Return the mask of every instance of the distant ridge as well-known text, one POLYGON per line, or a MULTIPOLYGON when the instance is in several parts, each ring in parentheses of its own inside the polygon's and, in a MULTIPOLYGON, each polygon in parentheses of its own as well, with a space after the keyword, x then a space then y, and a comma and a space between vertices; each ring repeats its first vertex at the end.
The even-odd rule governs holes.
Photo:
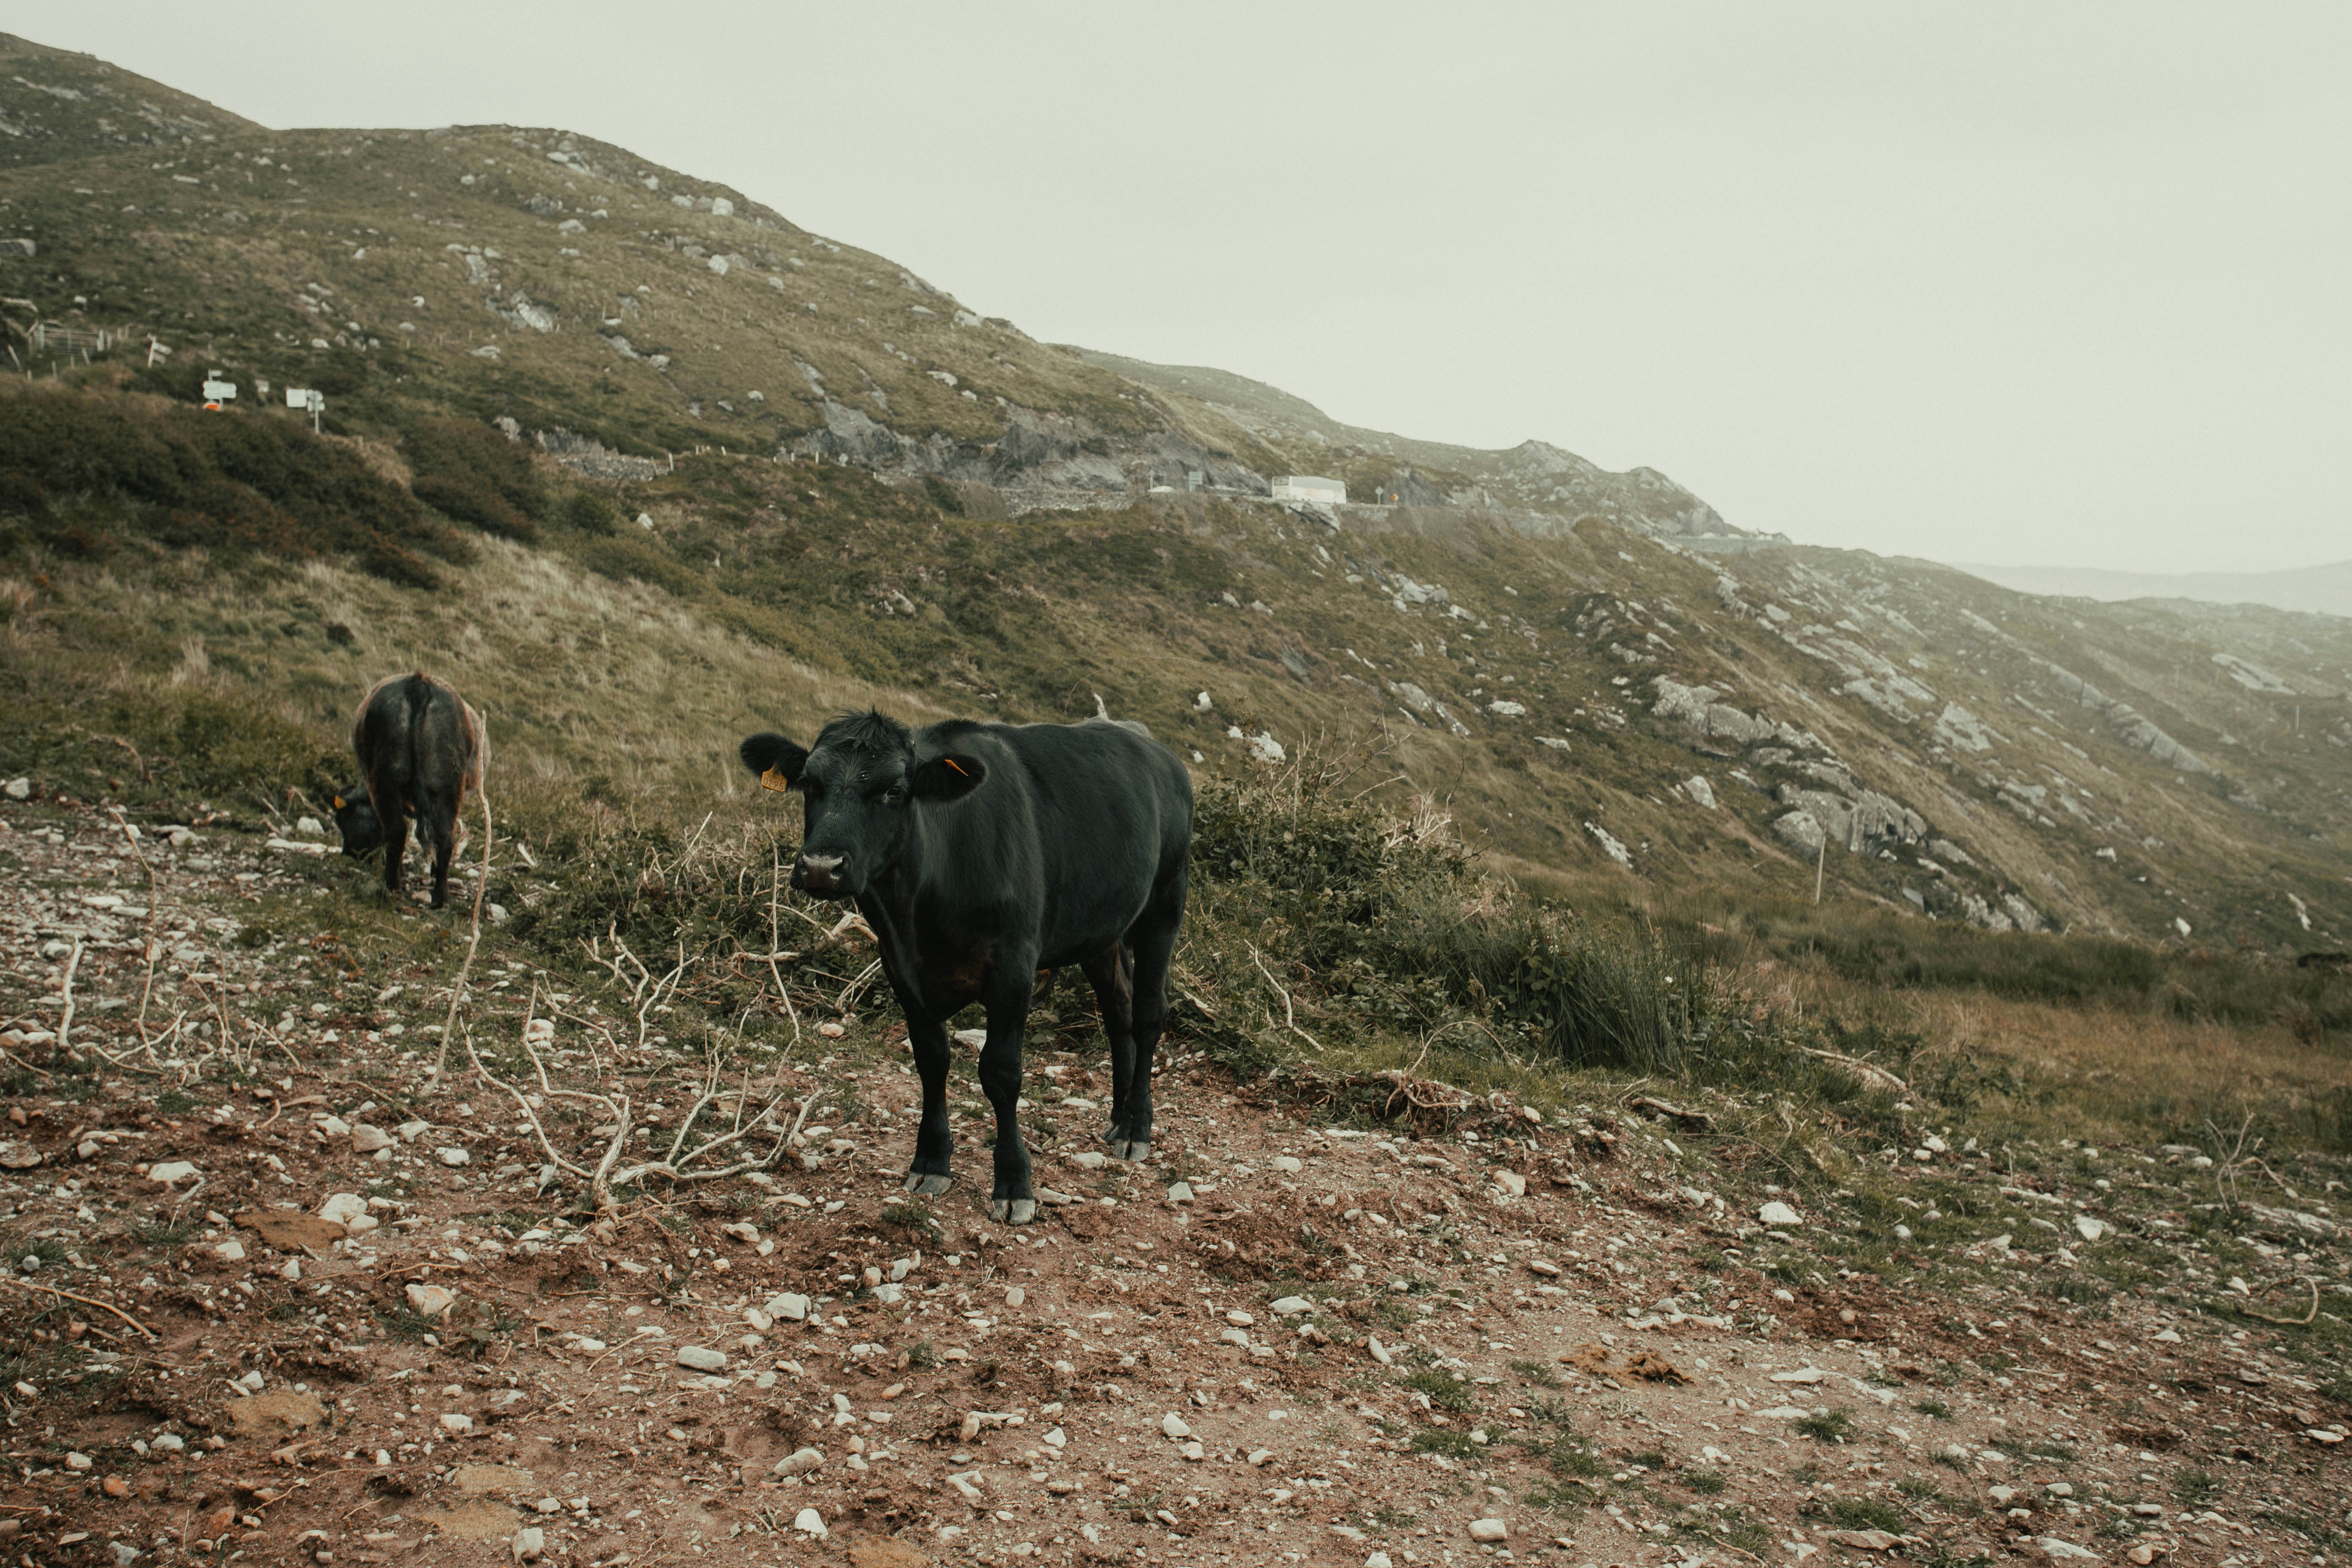
POLYGON ((2016 591, 2042 595, 2083 597, 2109 602, 2139 599, 2183 599, 2219 604, 2256 604, 2281 609, 2352 617, 2352 560, 2301 569, 2261 574, 2216 573, 2165 574, 2105 569, 1950 563, 1957 570, 2016 591))

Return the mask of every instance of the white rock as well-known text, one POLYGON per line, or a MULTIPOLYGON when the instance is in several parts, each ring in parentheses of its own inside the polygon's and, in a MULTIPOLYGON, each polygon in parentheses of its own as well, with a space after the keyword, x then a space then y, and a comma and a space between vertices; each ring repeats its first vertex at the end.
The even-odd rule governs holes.
POLYGON ((430 1130, 430 1123, 420 1120, 412 1120, 398 1126, 396 1131, 403 1142, 413 1142, 420 1136, 430 1130))
POLYGON ((1377 1338, 1369 1336, 1366 1342, 1369 1352, 1378 1364, 1386 1365, 1391 1364, 1393 1360, 1392 1354, 1377 1338))
POLYGON ((467 1414, 452 1412, 441 1414, 438 1420, 440 1426, 450 1433, 462 1435, 472 1431, 474 1425, 472 1416, 467 1414))
POLYGON ((682 1366, 706 1373, 716 1373, 727 1367, 729 1357, 722 1352, 694 1345, 686 1345, 678 1348, 675 1355, 676 1363, 682 1366))
POLYGON ((351 1133, 351 1144, 355 1152, 371 1153, 391 1147, 394 1142, 393 1136, 382 1129, 364 1122, 353 1123, 351 1133))
POLYGON ((1271 1462, 1276 1455, 1269 1449, 1261 1447, 1251 1451, 1247 1457, 1247 1463, 1254 1467, 1262 1467, 1271 1462))
POLYGON ((1068 1156, 1069 1162, 1082 1169, 1090 1171, 1101 1169, 1108 1163, 1108 1156, 1099 1151, 1081 1151, 1068 1156))
POLYGON ((470 1156, 468 1151, 462 1147, 446 1146, 436 1150, 436 1155, 439 1162, 446 1166, 454 1168, 463 1166, 469 1163, 470 1156))
POLYGON ((358 1236, 378 1228, 380 1222, 373 1215, 361 1214, 345 1222, 345 1229, 348 1235, 358 1236))
POLYGON ((1272 1169, 1284 1173, 1298 1173, 1304 1171, 1303 1162, 1296 1157, 1287 1155, 1279 1155, 1271 1161, 1272 1169))
POLYGON ((824 1456, 818 1449, 803 1447, 775 1464, 773 1473, 781 1475, 796 1475, 818 1468, 824 1463, 824 1456))
POLYGON ((1024 1288, 1016 1285, 1007 1289, 1004 1296, 1004 1305, 1008 1308, 1020 1308, 1025 1304, 1026 1296, 1024 1288))
POLYGON ((1171 1184, 1167 1190, 1167 1198, 1170 1203, 1180 1205, 1192 1203, 1194 1198, 1193 1190, 1188 1182, 1180 1181, 1171 1184))
POLYGON ((351 1130, 350 1125, 338 1117, 329 1116, 318 1124, 318 1130, 331 1137, 340 1137, 347 1135, 351 1130))
POLYGON ((318 1212, 320 1217, 348 1226, 352 1219, 366 1215, 368 1211, 365 1198, 360 1194, 349 1193, 338 1193, 331 1195, 322 1205, 318 1212))
POLYGON ((818 1510, 813 1508, 804 1508, 796 1514, 793 1528, 806 1534, 819 1538, 826 1537, 829 1532, 818 1510))
POLYGON ((19 777, 8 781, 5 787, 5 793, 9 798, 21 801, 28 798, 31 792, 31 782, 28 777, 19 777))
POLYGON ((771 1319, 797 1321, 807 1320, 811 1308, 810 1297, 796 1293, 782 1293, 771 1298, 761 1309, 771 1319))
POLYGON ((1276 1300, 1271 1305, 1271 1310, 1277 1314, 1287 1316, 1313 1310, 1313 1302, 1304 1298, 1293 1295, 1276 1300))
POLYGON ((1492 1180, 1499 1189, 1514 1197, 1524 1196, 1526 1192, 1526 1181, 1524 1176, 1517 1173, 1505 1169, 1497 1168, 1492 1173, 1492 1180))
POLYGON ((2053 1536, 2042 1536, 2035 1542, 2049 1558, 2060 1561, 2084 1559, 2096 1559, 2098 1552, 2053 1536))
POLYGON ((289 1281, 299 1281, 302 1275, 300 1259, 289 1259, 278 1271, 280 1277, 289 1281))
POLYGON ((1498 1543, 1509 1540, 1509 1528, 1506 1521, 1496 1517, 1471 1521, 1466 1528, 1471 1540, 1486 1543, 1498 1543))
POLYGON ((410 1283, 405 1288, 404 1296, 411 1309, 426 1318, 436 1318, 447 1310, 457 1299, 455 1292, 444 1287, 430 1284, 410 1283))
POLYGON ((1391 1560, 1385 1552, 1374 1551, 1366 1558, 1365 1568, 1391 1568, 1391 1560))
POLYGON ((1802 1226, 1802 1217, 1787 1204, 1774 1200, 1763 1205, 1759 1212, 1759 1221, 1769 1226, 1802 1226))
POLYGON ((168 1187, 179 1181, 196 1174, 198 1169, 191 1163, 182 1161, 159 1163, 150 1166, 147 1179, 156 1184, 168 1187))
POLYGON ((2095 1242, 2101 1239, 2110 1227, 2105 1222, 2086 1215, 2076 1215, 2073 1222, 2075 1229, 2084 1241, 2095 1242))
POLYGON ((545 1535, 541 1527, 527 1526, 518 1530, 510 1543, 513 1559, 518 1562, 532 1562, 542 1556, 545 1549, 545 1535))
POLYGON ((213 1250, 217 1258, 226 1262, 242 1261, 246 1256, 245 1249, 240 1241, 230 1239, 217 1244, 213 1250))
POLYGON ((1160 1425, 1163 1435, 1171 1439, 1181 1440, 1192 1436, 1192 1430, 1180 1415, 1171 1412, 1165 1415, 1160 1425))

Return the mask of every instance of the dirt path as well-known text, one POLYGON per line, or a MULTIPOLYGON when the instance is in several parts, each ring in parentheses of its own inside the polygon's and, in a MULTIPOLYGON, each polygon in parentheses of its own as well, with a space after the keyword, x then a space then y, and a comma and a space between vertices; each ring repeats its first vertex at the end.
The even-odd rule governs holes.
MULTIPOLYGON (((2001 1556, 2242 1565, 2332 1561, 2345 1532, 2343 1369, 2283 1354, 2290 1331, 2248 1332, 2151 1289, 2069 1304, 2035 1289, 2121 1225, 2163 1258, 2164 1153, 2108 1150, 2156 1194, 2118 1216, 2125 1194, 2016 1184, 1960 1150, 1889 1163, 1925 1228, 2000 1188, 2050 1220, 1935 1246, 1980 1263, 1971 1275, 1840 1273, 1836 1220, 1764 1226, 1764 1194, 1622 1107, 1488 1108, 1443 1138, 1312 1123, 1306 1110, 1187 1070, 1160 1089, 1161 1136, 1149 1168, 1102 1161, 1092 1053, 1041 1051, 1032 1079, 1043 1223, 1016 1231, 985 1222, 976 1103, 959 1061, 960 1184, 926 1206, 899 1196, 917 1086, 899 1052, 863 1024, 777 1080, 814 1104, 801 1151, 763 1181, 649 1191, 604 1240, 573 1194, 541 1185, 543 1154, 485 1085, 425 1082, 446 998, 429 974, 361 973, 331 939, 293 934, 286 911, 337 899, 317 858, 223 830, 144 837, 162 891, 112 821, 69 806, 11 804, 0 813, 9 1120, 0 1157, 8 1423, 0 1552, 35 1564, 208 1561, 492 1562, 522 1553, 595 1568, 658 1562, 1451 1563, 1508 1556, 1580 1564, 1791 1563, 1894 1552, 1942 1565, 2001 1556), (120 1059, 92 1077, 52 1070, 71 970, 69 1047, 120 1059)), ((2341 1233, 2315 1202, 2277 1242, 2315 1275, 2336 1268, 2341 1233)), ((516 1017, 533 976, 499 956, 484 971, 479 1032, 516 1017)), ((632 1074, 674 1121, 684 1088, 673 1059, 632 1074)), ((562 992, 578 1019, 617 1023, 614 1001, 562 992)), ((545 1048, 586 1053, 595 1032, 564 1021, 545 1048)))

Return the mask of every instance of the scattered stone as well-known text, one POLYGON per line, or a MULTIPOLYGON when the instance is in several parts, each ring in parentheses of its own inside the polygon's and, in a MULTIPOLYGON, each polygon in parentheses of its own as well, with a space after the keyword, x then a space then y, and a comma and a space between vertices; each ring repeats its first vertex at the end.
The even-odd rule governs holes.
POLYGON ((350 1138, 352 1148, 358 1152, 370 1154, 392 1147, 394 1141, 392 1135, 383 1130, 364 1122, 352 1125, 350 1138))
POLYGON ((403 1142, 413 1142, 430 1129, 430 1123, 421 1120, 412 1120, 398 1126, 396 1131, 403 1142))
POLYGON ((234 1239, 229 1239, 217 1244, 213 1248, 215 1256, 224 1262, 236 1262, 244 1260, 247 1252, 241 1242, 234 1239))
POLYGON ((437 1423, 445 1430, 454 1435, 463 1435, 470 1433, 474 1427, 474 1418, 468 1414, 454 1412, 441 1414, 437 1423))
POLYGON ((1471 1521, 1466 1529, 1471 1540, 1484 1543, 1502 1543, 1509 1539, 1509 1527, 1504 1520, 1490 1517, 1471 1521))
POLYGON ((771 1319, 795 1321, 806 1321, 811 1309, 810 1297, 796 1293, 782 1293, 771 1298, 761 1309, 771 1319))
POLYGON ((44 1157, 37 1146, 26 1142, 14 1142, 0 1145, 0 1166, 15 1170, 31 1169, 41 1165, 44 1157))
POLYGON ((456 1293, 445 1287, 421 1283, 410 1283, 405 1287, 404 1295, 411 1309, 425 1318, 437 1318, 446 1311, 457 1299, 456 1293))
POLYGON ((1007 1289, 1004 1298, 1004 1305, 1008 1308, 1020 1308, 1025 1304, 1025 1288, 1016 1285, 1007 1289))
POLYGON ((1863 1551, 1880 1552, 1890 1551, 1903 1542, 1904 1538, 1882 1530, 1833 1530, 1824 1532, 1823 1538, 1834 1543, 1863 1551))
POLYGON ((358 1194, 338 1193, 330 1196, 318 1211, 318 1217, 330 1221, 339 1226, 367 1213, 366 1199, 358 1194))
POLYGON ((182 1161, 158 1163, 151 1166, 147 1173, 147 1179, 158 1185, 170 1187, 179 1181, 196 1174, 198 1169, 191 1163, 182 1161))
POLYGON ((1523 1197, 1527 1189, 1526 1178, 1519 1173, 1507 1169, 1497 1168, 1492 1173, 1492 1179, 1496 1186, 1512 1197, 1523 1197))
POLYGON ((543 1555, 545 1549, 545 1535, 543 1530, 536 1526, 526 1526, 518 1530, 510 1543, 513 1559, 518 1562, 534 1562, 543 1555))
POLYGON ((310 1427, 323 1426, 327 1419, 327 1409, 316 1395, 286 1387, 232 1402, 226 1407, 232 1425, 240 1435, 275 1437, 293 1435, 310 1427))
POLYGON ((1170 1412, 1164 1415, 1160 1425, 1163 1435, 1171 1439, 1181 1440, 1192 1437, 1192 1430, 1186 1422, 1175 1413, 1170 1412))
POLYGON ((436 1156, 441 1164, 453 1168, 464 1166, 469 1163, 469 1152, 463 1147, 446 1146, 436 1150, 436 1156))
POLYGON ((66 1457, 65 1462, 68 1468, 79 1471, 85 1471, 91 1468, 94 1462, 90 1457, 78 1452, 69 1452, 66 1457))
POLYGON ((2073 1222, 2075 1229, 2085 1241, 2096 1242, 2112 1228, 2108 1224, 2090 1215, 2077 1214, 2073 1222))
POLYGON ((1760 1223, 1769 1226, 1801 1226, 1804 1223, 1801 1215, 1790 1205, 1774 1199, 1764 1204, 1759 1210, 1758 1216, 1760 1223))
POLYGON ((814 1508, 804 1508, 796 1514, 793 1523, 796 1530, 816 1538, 824 1538, 830 1534, 821 1514, 814 1508))
POLYGON ((1171 1204, 1182 1205, 1189 1204, 1194 1201, 1193 1190, 1188 1182, 1180 1181, 1171 1184, 1167 1190, 1167 1199, 1171 1204))
POLYGON ((818 1449, 805 1447, 796 1450, 776 1464, 773 1473, 780 1475, 799 1475, 820 1468, 824 1462, 824 1456, 818 1449))
POLYGON ((2077 1560, 2094 1560, 2099 1555, 2095 1552, 2053 1536, 2042 1536, 2035 1542, 2048 1557, 2056 1561, 2077 1560))
POLYGON ((1368 1336, 1366 1342, 1368 1352, 1377 1363, 1386 1366, 1393 1363, 1393 1355, 1376 1336, 1368 1336))
POLYGON ((721 1371, 728 1365, 729 1357, 722 1352, 696 1345, 684 1345, 676 1352, 675 1360, 677 1364, 708 1373, 721 1371))
POLYGON ((1279 1315, 1287 1316, 1311 1311, 1314 1304, 1306 1298, 1293 1295, 1278 1299, 1271 1304, 1271 1310, 1279 1315))
POLYGON ((1302 1173, 1304 1169, 1303 1162, 1297 1157, 1286 1155, 1280 1155, 1271 1160, 1271 1165, 1274 1170, 1284 1173, 1294 1174, 1302 1173))

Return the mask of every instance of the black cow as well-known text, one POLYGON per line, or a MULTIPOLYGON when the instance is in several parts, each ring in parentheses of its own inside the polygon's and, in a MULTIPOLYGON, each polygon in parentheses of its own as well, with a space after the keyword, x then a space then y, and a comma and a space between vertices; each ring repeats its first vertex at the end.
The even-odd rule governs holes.
POLYGON ((487 739, 482 719, 446 682, 421 673, 386 678, 369 690, 355 716, 352 741, 364 782, 334 795, 334 813, 346 854, 357 857, 380 845, 385 846, 384 885, 399 893, 411 816, 416 819, 419 838, 432 852, 431 908, 446 906, 448 871, 459 814, 468 793, 480 787, 487 761, 487 739))
POLYGON ((747 738, 740 754, 768 787, 803 792, 806 826, 792 884, 819 897, 854 902, 878 937, 885 971, 904 1010, 924 1093, 923 1114, 905 1190, 933 1194, 949 1187, 953 1139, 946 1110, 949 1018, 976 1001, 988 1014, 978 1077, 997 1117, 991 1217, 1018 1226, 1034 1217, 1030 1163, 1018 1126, 1023 1033, 1039 971, 1076 963, 1094 986, 1112 1052, 1114 1092, 1107 1141, 1122 1160, 1146 1159, 1152 1130, 1151 1063, 1166 1019, 1168 974, 1186 902, 1192 798, 1187 770, 1140 725, 1096 719, 1074 725, 1013 725, 952 721, 915 731, 874 711, 835 718, 808 751, 773 732, 747 738))

